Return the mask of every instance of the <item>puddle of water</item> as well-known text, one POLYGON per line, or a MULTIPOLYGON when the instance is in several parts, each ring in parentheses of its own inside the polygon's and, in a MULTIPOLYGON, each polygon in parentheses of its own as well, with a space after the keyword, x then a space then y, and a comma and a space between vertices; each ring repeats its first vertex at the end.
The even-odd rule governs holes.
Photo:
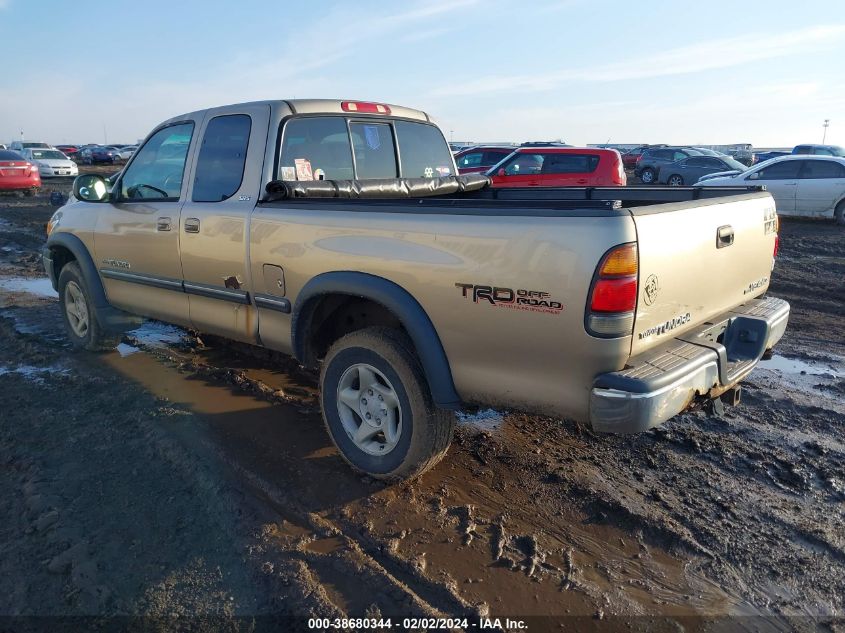
POLYGON ((845 372, 839 369, 835 369, 828 364, 814 364, 796 359, 790 359, 779 355, 775 355, 769 360, 760 362, 759 367, 765 369, 776 371, 782 374, 822 376, 831 376, 836 378, 845 376, 845 372))
POLYGON ((58 294, 53 288, 49 278, 29 278, 13 277, 11 278, 0 279, 0 288, 14 292, 24 292, 40 296, 57 298, 58 294))
POLYGON ((0 367, 0 376, 11 374, 16 374, 35 381, 41 381, 43 374, 64 374, 69 370, 58 367, 37 367, 29 365, 21 365, 14 367, 0 367))
POLYGON ((156 321, 147 321, 138 328, 132 330, 127 333, 129 336, 134 338, 141 344, 153 347, 161 347, 181 342, 189 336, 186 331, 178 327, 156 321))
POLYGON ((329 537, 327 538, 316 539, 305 544, 305 549, 312 552, 323 554, 330 554, 343 548, 345 544, 343 539, 340 537, 329 537))
POLYGON ((116 349, 122 358, 130 355, 141 351, 140 348, 124 343, 120 343, 116 349))
POLYGON ((472 414, 461 412, 456 413, 459 424, 467 425, 480 430, 493 431, 500 429, 504 422, 504 414, 496 410, 487 408, 472 414))

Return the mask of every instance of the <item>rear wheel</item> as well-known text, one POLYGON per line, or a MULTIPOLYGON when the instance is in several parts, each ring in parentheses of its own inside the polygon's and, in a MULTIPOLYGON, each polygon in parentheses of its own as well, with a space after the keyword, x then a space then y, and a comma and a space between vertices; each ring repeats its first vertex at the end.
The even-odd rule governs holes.
POLYGON ((655 179, 655 173, 653 169, 649 168, 645 168, 641 173, 640 178, 641 181, 646 184, 652 184, 655 179))
POLYGON ((114 349, 120 341, 121 336, 105 332, 97 319, 90 293, 77 263, 71 262, 64 266, 59 276, 58 287, 63 319, 68 337, 73 346, 91 351, 102 351, 114 349))
POLYGON ((841 225, 845 225, 845 200, 839 202, 835 209, 834 213, 834 217, 836 224, 841 225))
POLYGON ((673 175, 669 177, 667 182, 669 186, 683 186, 683 180, 680 175, 673 175))
POLYGON ((320 382, 323 417, 328 432, 343 458, 356 469, 378 479, 405 479, 415 477, 435 465, 448 450, 455 424, 454 413, 438 409, 433 403, 420 363, 407 336, 393 328, 373 327, 351 333, 336 341, 329 350, 323 363, 320 382))

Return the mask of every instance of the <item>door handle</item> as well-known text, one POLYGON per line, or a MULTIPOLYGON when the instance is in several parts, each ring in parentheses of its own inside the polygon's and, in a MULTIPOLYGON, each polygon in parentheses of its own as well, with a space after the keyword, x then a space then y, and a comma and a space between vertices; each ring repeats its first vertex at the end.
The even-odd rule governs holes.
POLYGON ((784 182, 783 184, 786 186, 797 186, 798 183, 796 182, 784 182))
POLYGON ((157 221, 157 231, 171 231, 171 218, 167 217, 159 217, 157 221))
POLYGON ((197 218, 187 218, 185 221, 184 228, 186 233, 199 233, 200 229, 200 220, 197 218))
POLYGON ((734 230, 730 224, 717 228, 717 249, 728 247, 734 243, 734 230))

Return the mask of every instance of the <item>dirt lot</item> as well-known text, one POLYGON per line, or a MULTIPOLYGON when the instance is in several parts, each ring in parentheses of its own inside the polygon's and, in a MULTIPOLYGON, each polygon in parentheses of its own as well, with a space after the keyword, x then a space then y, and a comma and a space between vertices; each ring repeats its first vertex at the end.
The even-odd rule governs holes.
POLYGON ((787 630, 822 625, 837 631, 845 608, 845 264, 842 251, 845 230, 828 222, 784 221, 772 293, 793 303, 791 325, 775 359, 763 364, 745 383, 744 402, 719 419, 699 413, 682 416, 654 431, 631 437, 597 436, 567 421, 491 411, 464 415, 453 447, 445 460, 416 482, 389 486, 353 474, 331 448, 316 406, 314 377, 287 361, 151 322, 127 336, 118 351, 100 355, 73 352, 64 341, 56 298, 41 277, 39 250, 51 209, 45 196, 33 199, 0 197, 0 553, 0 616, 159 616, 144 623, 165 630, 171 616, 190 616, 192 629, 257 630, 285 615, 331 617, 412 616, 556 616, 530 618, 529 631, 552 630, 574 623, 583 631, 614 623, 627 628, 787 630))

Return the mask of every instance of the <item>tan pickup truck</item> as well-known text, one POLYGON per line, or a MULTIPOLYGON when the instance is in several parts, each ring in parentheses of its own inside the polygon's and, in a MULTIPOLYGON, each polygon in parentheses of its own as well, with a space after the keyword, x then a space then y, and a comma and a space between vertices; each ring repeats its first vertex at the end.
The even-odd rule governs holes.
POLYGON ((60 296, 68 336, 75 345, 93 350, 112 347, 140 315, 292 354, 306 367, 319 368, 325 425, 343 457, 359 470, 381 478, 412 477, 437 462, 449 446, 456 411, 466 402, 516 408, 579 420, 602 432, 637 432, 653 427, 694 405, 738 400, 737 384, 784 334, 790 306, 766 296, 777 243, 777 218, 772 197, 758 188, 596 188, 492 190, 483 176, 459 176, 443 134, 424 112, 392 105, 334 100, 291 100, 239 104, 181 115, 156 127, 112 183, 92 174, 77 178, 72 200, 51 218, 43 263, 60 296))

